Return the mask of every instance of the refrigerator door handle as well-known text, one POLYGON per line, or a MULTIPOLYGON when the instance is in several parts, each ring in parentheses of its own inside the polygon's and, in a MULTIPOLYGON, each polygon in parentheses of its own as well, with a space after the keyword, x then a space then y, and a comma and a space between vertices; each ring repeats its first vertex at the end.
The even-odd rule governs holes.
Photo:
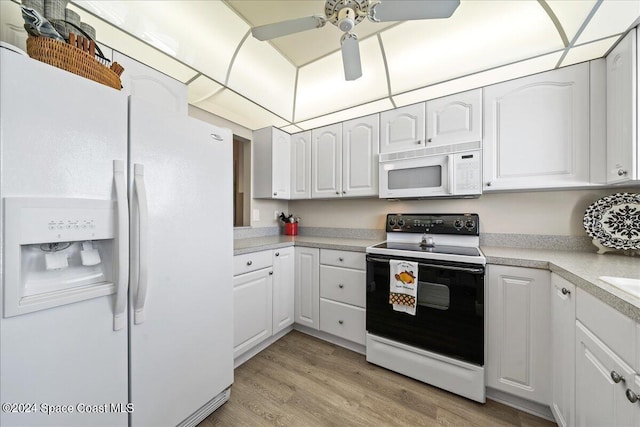
POLYGON ((133 289, 137 288, 137 292, 135 292, 134 309, 134 324, 140 324, 144 322, 145 318, 145 314, 144 310, 145 306, 147 290, 147 254, 148 232, 148 212, 146 186, 144 180, 144 166, 141 164, 134 164, 134 188, 136 195, 138 207, 138 252, 133 254, 137 258, 136 262, 138 269, 137 286, 133 289))
POLYGON ((114 312, 113 327, 114 331, 122 330, 125 326, 125 313, 127 297, 127 291, 129 271, 129 244, 128 240, 129 232, 128 204, 126 183, 125 176, 125 163, 121 160, 113 160, 113 168, 117 205, 117 238, 118 268, 114 312))

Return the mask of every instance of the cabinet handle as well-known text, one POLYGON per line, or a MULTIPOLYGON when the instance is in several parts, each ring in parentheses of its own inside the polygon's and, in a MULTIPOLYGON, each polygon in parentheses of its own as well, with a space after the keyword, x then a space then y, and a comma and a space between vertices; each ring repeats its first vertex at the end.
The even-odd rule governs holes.
POLYGON ((344 323, 343 320, 338 320, 338 323, 341 325, 344 323))
POLYGON ((269 274, 270 276, 273 275, 273 271, 269 271, 269 274))
POLYGON ((277 196, 277 192, 274 192, 273 195, 276 196, 277 196))
POLYGON ((336 194, 338 195, 341 193, 338 191, 336 191, 336 194))
POLYGON ((561 290, 562 294, 565 295, 569 295, 572 293, 569 290, 563 287, 561 290))
POLYGON ((252 261, 250 260, 248 261, 247 261, 246 265, 249 266, 253 265, 252 264, 252 261))
POLYGON ((277 258, 279 256, 279 252, 276 252, 275 255, 277 258))
POLYGON ((617 173, 619 177, 620 176, 623 176, 627 174, 627 171, 622 169, 618 169, 617 173))
POLYGON ((342 262, 344 261, 343 257, 339 257, 339 261, 342 262))
POLYGON ((346 191, 342 191, 342 194, 346 194, 346 191))
POLYGON ((623 382, 621 383, 626 383, 626 379, 615 371, 613 369, 610 374, 611 377, 614 382, 614 383, 618 383, 623 382))
POLYGON ((344 285, 342 284, 338 284, 338 287, 341 289, 345 288, 344 287, 344 285))
POLYGON ((428 138, 427 141, 429 143, 433 142, 432 141, 432 138, 428 138))
POLYGON ((486 185, 488 187, 492 186, 492 182, 487 182, 486 185))
POLYGON ((626 396, 628 400, 632 403, 636 403, 639 399, 639 396, 634 392, 630 389, 627 389, 626 392, 626 396))
POLYGON ((416 142, 419 146, 422 142, 421 140, 417 140, 416 142))

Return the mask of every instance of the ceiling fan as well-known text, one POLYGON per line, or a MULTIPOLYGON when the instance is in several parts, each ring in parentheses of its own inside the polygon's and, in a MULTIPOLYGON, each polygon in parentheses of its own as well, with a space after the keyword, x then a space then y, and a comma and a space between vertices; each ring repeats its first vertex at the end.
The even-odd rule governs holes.
POLYGON ((460 0, 386 0, 382 1, 362 0, 325 0, 325 15, 315 15, 256 27, 252 29, 252 35, 257 39, 263 41, 295 33, 323 27, 328 21, 344 32, 341 38, 341 48, 345 77, 346 81, 355 80, 362 76, 361 62, 357 35, 350 31, 366 17, 373 22, 382 22, 446 18, 450 17, 459 5, 460 0))

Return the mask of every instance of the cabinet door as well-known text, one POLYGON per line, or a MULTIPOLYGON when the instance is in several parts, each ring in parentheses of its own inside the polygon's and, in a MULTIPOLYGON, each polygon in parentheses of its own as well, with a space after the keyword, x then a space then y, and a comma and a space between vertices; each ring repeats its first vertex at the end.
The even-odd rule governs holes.
POLYGON ((295 247, 295 322, 313 329, 319 329, 319 249, 315 248, 295 247))
POLYGON ((234 358, 238 356, 272 335, 272 278, 273 272, 271 268, 268 268, 233 277, 234 290, 233 294, 234 344, 234 358))
POLYGON ((380 125, 381 129, 380 142, 380 153, 385 153, 420 148, 425 146, 425 103, 419 103, 387 111, 380 113, 380 125))
POLYGON ((569 427, 575 425, 575 332, 576 307, 575 300, 576 294, 574 285, 558 275, 551 273, 551 323, 553 327, 551 331, 551 347, 552 353, 551 362, 552 394, 551 409, 556 421, 560 427, 569 427))
POLYGON ((378 163, 379 141, 379 114, 368 116, 348 121, 343 123, 343 160, 342 191, 343 197, 372 196, 378 196, 378 163))
POLYGON ((272 157, 271 161, 272 165, 272 190, 274 199, 289 199, 291 188, 291 177, 290 173, 291 163, 291 142, 290 135, 278 129, 273 128, 272 141, 272 157))
POLYGON ((273 334, 276 334, 288 326, 294 323, 294 246, 285 248, 273 250, 273 316, 273 334))
POLYGON ((488 270, 488 286, 487 333, 488 337, 487 372, 487 386, 546 405, 550 404, 550 381, 549 377, 550 335, 549 308, 550 272, 545 270, 516 267, 489 265, 488 270))
POLYGON ((291 190, 290 199, 307 199, 311 198, 311 131, 307 131, 294 134, 291 137, 291 190))
POLYGON ((614 183, 637 179, 638 156, 637 139, 637 101, 636 29, 632 29, 606 58, 607 102, 607 183, 614 183))
POLYGON ((589 90, 589 63, 585 63, 490 86, 484 89, 484 191, 504 189, 557 188, 589 184, 589 145, 590 131, 589 90))
POLYGON ((477 89, 437 99, 426 101, 426 108, 427 113, 426 120, 426 147, 474 141, 482 141, 482 89, 477 89))
POLYGON ((312 130, 312 198, 330 198, 341 197, 342 193, 342 124, 340 123, 312 130))
POLYGON ((579 320, 576 324, 576 381, 575 385, 576 393, 576 425, 583 427, 594 426, 612 426, 637 426, 634 422, 634 416, 637 409, 637 404, 631 404, 626 397, 627 382, 631 383, 634 379, 634 371, 626 364, 588 329, 579 320), (625 380, 618 379, 618 375, 625 380))
POLYGON ((168 76, 117 51, 113 51, 113 61, 118 63, 124 67, 124 71, 121 77, 123 89, 123 92, 136 98, 142 99, 171 111, 188 114, 188 90, 185 84, 168 76))

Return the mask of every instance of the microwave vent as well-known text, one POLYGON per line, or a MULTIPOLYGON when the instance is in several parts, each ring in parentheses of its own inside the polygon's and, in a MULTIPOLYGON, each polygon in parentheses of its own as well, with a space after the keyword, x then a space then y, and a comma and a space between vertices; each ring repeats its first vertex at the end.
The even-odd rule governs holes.
POLYGON ((461 152, 472 150, 481 149, 481 141, 473 141, 471 142, 467 142, 455 144, 423 148, 412 150, 380 154, 379 159, 380 162, 393 161, 423 157, 428 156, 461 152))

